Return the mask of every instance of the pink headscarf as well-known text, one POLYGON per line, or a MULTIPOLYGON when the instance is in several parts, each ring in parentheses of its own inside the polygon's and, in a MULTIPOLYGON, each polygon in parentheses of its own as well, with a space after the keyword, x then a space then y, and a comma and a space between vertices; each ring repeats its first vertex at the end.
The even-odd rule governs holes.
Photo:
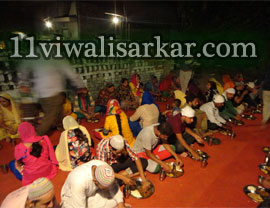
POLYGON ((15 149, 18 151, 15 151, 15 156, 16 160, 18 160, 24 156, 25 156, 25 150, 28 148, 22 143, 32 143, 41 141, 43 139, 48 144, 50 159, 51 160, 53 164, 57 165, 58 163, 56 159, 56 158, 53 147, 49 138, 47 135, 41 136, 37 136, 34 127, 28 122, 23 122, 19 125, 18 129, 22 142, 17 145, 16 145, 15 149))
POLYGON ((18 130, 19 134, 22 140, 22 142, 27 143, 32 143, 40 141, 42 138, 41 136, 37 136, 34 128, 30 123, 26 122, 23 122, 19 125, 18 130))

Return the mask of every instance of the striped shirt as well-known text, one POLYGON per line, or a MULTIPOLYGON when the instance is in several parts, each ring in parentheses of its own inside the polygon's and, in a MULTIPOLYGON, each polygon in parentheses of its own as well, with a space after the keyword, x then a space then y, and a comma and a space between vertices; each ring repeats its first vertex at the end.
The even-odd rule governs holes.
MULTIPOLYGON (((112 163, 117 163, 117 161, 115 155, 112 154, 112 149, 110 145, 110 141, 111 137, 109 137, 101 140, 98 145, 96 151, 97 155, 96 156, 97 159, 105 162, 109 164, 110 165, 114 164, 112 163)), ((137 154, 133 151, 125 140, 124 139, 125 145, 125 149, 127 152, 130 158, 134 161, 138 159, 138 158, 137 154)))

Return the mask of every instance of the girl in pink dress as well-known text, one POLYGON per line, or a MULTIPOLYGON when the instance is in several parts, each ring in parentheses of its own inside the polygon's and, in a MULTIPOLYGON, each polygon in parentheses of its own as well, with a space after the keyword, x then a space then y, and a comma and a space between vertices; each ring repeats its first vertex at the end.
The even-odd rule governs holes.
POLYGON ((53 147, 50 141, 48 136, 37 136, 34 128, 29 122, 24 122, 19 125, 18 129, 22 142, 15 146, 15 158, 16 160, 15 165, 16 169, 20 171, 22 175, 22 184, 27 185, 31 183, 35 180, 41 177, 45 177, 51 179, 56 176, 58 168, 58 163, 56 159, 53 147))

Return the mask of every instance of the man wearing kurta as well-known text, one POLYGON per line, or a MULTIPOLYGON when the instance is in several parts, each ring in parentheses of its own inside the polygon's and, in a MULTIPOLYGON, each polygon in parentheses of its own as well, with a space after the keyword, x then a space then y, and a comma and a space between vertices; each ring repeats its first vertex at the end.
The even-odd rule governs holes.
POLYGON ((74 169, 68 176, 62 188, 61 192, 62 208, 88 208, 92 207, 99 208, 113 208, 117 206, 120 208, 125 207, 123 201, 123 195, 121 191, 115 181, 115 176, 113 170, 109 165, 102 161, 98 160, 93 160, 74 169))
POLYGON ((155 123, 159 122, 160 112, 158 105, 154 103, 154 98, 150 92, 144 92, 142 99, 141 106, 138 107, 135 112, 130 118, 130 122, 129 124, 134 136, 137 136, 141 129, 151 125, 155 123), (138 122, 139 119, 139 124, 138 122))

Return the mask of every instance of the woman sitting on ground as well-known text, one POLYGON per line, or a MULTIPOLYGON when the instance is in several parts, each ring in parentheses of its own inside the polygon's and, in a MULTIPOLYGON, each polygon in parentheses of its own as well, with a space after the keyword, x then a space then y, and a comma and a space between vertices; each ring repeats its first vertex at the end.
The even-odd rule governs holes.
POLYGON ((126 108, 136 108, 138 105, 135 100, 135 97, 132 92, 129 86, 128 79, 124 78, 121 81, 121 85, 117 88, 116 93, 116 97, 117 99, 120 103, 121 108, 125 109, 126 108))
POLYGON ((135 138, 134 138, 130 128, 129 125, 128 119, 125 113, 120 107, 119 102, 115 99, 113 99, 109 101, 107 105, 107 109, 104 127, 102 132, 95 132, 95 136, 101 139, 104 138, 110 137, 116 135, 120 135, 124 137, 127 141, 127 142, 132 148, 134 141, 135 143, 135 138))
POLYGON ((12 139, 19 138, 19 135, 17 131, 18 126, 20 122, 20 116, 19 109, 9 94, 5 93, 1 93, 0 96, 0 140, 6 139, 7 143, 12 141, 12 139))
POLYGON ((55 177, 57 173, 58 167, 58 163, 56 159, 53 147, 48 136, 47 135, 41 136, 37 136, 34 128, 29 122, 23 122, 19 125, 18 129, 22 142, 15 146, 15 160, 10 162, 9 166, 11 170, 17 178, 22 180, 22 185, 27 185, 31 183, 35 180, 41 177, 45 177, 51 179, 55 177))
POLYGON ((100 91, 98 97, 96 101, 95 112, 107 113, 106 112, 106 106, 109 100, 115 98, 115 88, 113 84, 112 83, 108 83, 105 88, 100 91))
POLYGON ((85 88, 81 88, 83 89, 79 89, 74 98, 74 105, 73 110, 75 114, 76 114, 78 119, 86 119, 86 121, 91 122, 98 122, 99 120, 94 116, 98 115, 94 113, 95 106, 95 102, 92 97, 91 93, 85 88))
POLYGON ((129 85, 132 92, 135 98, 135 101, 138 105, 141 101, 142 96, 143 92, 143 89, 141 88, 140 77, 138 74, 133 74, 130 81, 129 85))
POLYGON ((138 134, 141 130, 143 128, 159 122, 160 116, 160 111, 158 105, 154 103, 154 98, 150 92, 144 92, 142 99, 141 106, 138 107, 135 112, 130 118, 129 121, 130 127, 134 136, 137 136, 138 134))
POLYGON ((71 102, 67 96, 68 95, 64 92, 61 93, 63 97, 62 114, 63 117, 70 115, 71 116, 75 119, 77 119, 77 113, 76 115, 73 111, 72 113, 72 106, 71 102))
POLYGON ((65 130, 65 131, 62 132, 60 139, 59 144, 58 144, 55 152, 57 160, 59 163, 59 168, 64 171, 70 171, 76 167, 82 164, 91 160, 93 156, 92 157, 92 152, 94 152, 90 149, 91 143, 91 139, 89 134, 86 128, 78 124, 76 120, 71 116, 66 116, 63 120, 63 126, 65 130))

